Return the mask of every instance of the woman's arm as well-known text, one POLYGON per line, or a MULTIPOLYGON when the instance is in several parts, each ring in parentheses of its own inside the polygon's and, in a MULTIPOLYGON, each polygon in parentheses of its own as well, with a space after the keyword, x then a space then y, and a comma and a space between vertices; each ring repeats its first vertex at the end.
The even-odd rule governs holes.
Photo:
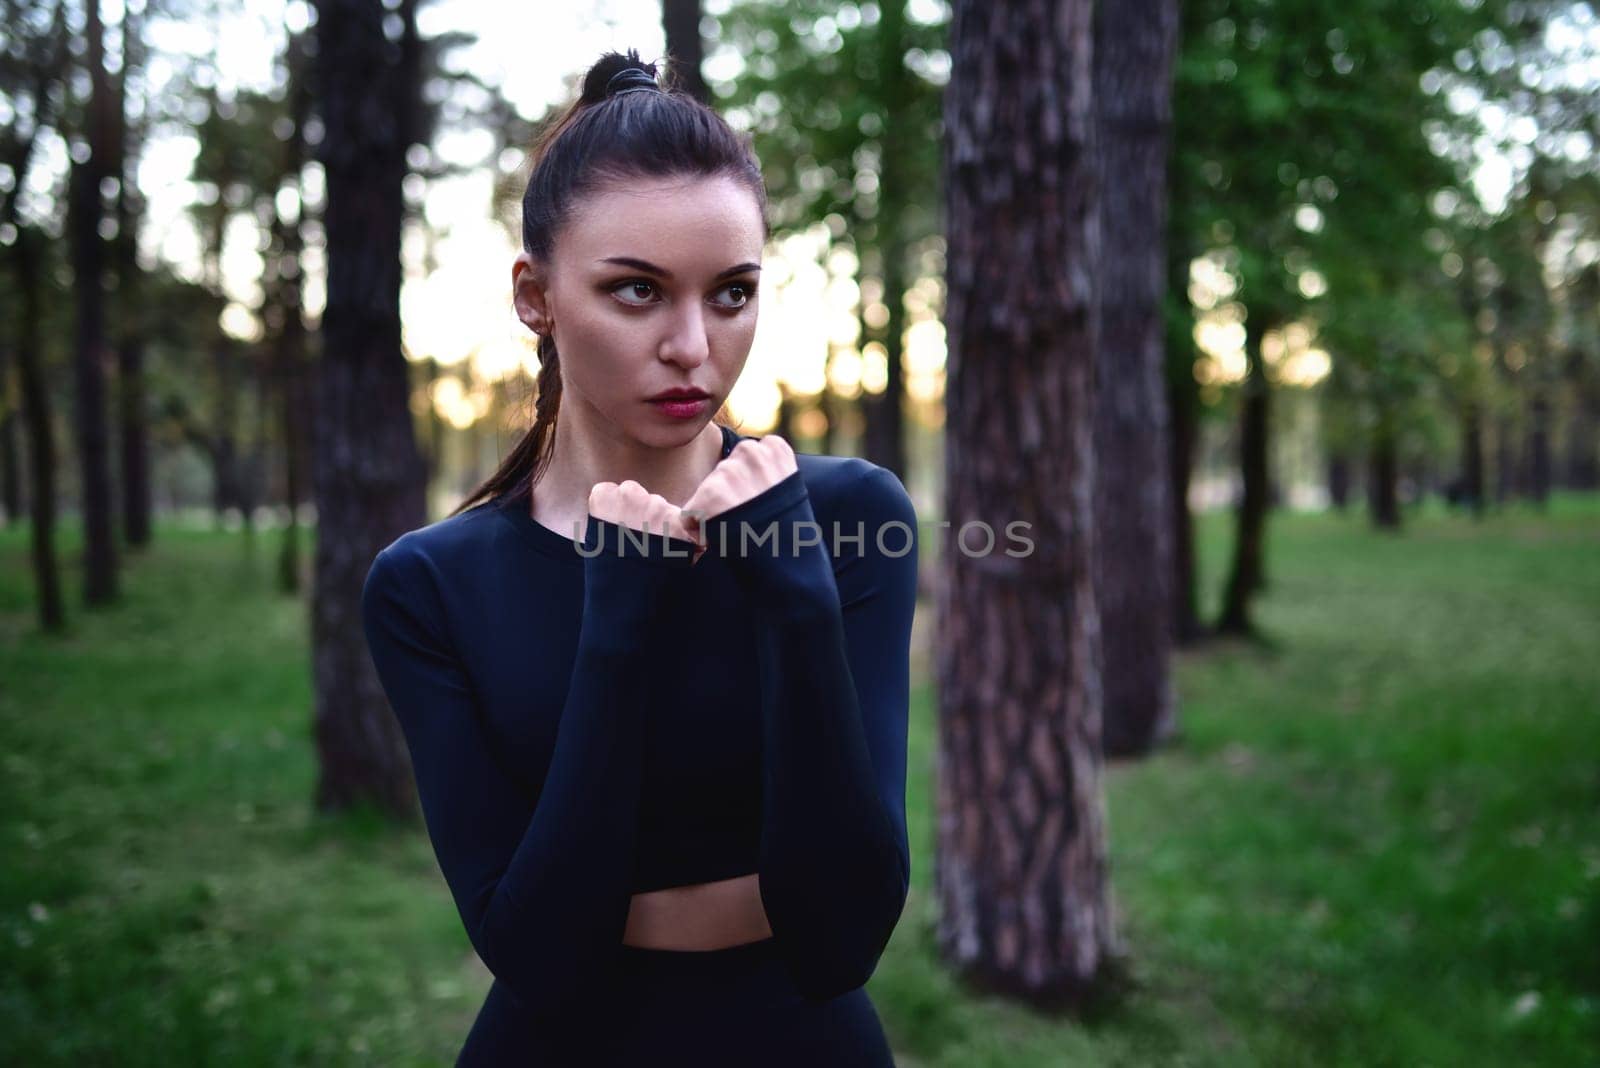
POLYGON ((575 662, 546 779, 536 805, 525 788, 502 772, 483 732, 471 684, 446 631, 430 561, 401 540, 378 554, 365 581, 362 603, 364 625, 373 663, 405 736, 432 845, 471 942, 488 969, 532 1011, 556 1013, 601 975, 620 948, 630 900, 642 751, 643 672, 637 669, 668 576, 692 563, 693 542, 629 529, 590 515, 586 531, 584 609, 575 662))
POLYGON ((867 468, 838 512, 842 560, 836 577, 831 557, 836 531, 818 527, 801 473, 796 471, 756 496, 703 522, 708 550, 724 556, 756 609, 761 677, 760 704, 764 721, 763 826, 759 858, 759 891, 775 938, 799 990, 813 998, 828 998, 859 987, 868 980, 903 910, 909 883, 910 860, 905 821, 905 792, 910 632, 916 597, 917 521, 910 499, 893 472, 874 466, 867 468))

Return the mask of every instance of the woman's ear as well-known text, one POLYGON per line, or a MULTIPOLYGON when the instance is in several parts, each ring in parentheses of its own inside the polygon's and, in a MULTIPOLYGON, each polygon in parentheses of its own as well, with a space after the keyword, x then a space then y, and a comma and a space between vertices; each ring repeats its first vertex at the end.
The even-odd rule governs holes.
POLYGON ((513 299, 518 319, 537 335, 548 336, 552 334, 554 325, 549 306, 543 267, 525 251, 515 256, 512 267, 513 299))

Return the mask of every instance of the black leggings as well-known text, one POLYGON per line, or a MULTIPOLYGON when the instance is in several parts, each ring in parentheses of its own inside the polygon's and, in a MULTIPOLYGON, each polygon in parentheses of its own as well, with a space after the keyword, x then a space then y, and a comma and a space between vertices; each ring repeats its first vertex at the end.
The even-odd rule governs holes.
POLYGON ((767 939, 712 951, 646 949, 625 945, 604 1006, 559 1030, 534 1023, 498 980, 492 986, 457 1061, 458 1068, 509 1065, 544 1066, 676 1065, 719 1066, 893 1068, 893 1059, 881 1023, 864 987, 821 1002, 807 1000, 795 989, 776 953, 776 941, 767 939))

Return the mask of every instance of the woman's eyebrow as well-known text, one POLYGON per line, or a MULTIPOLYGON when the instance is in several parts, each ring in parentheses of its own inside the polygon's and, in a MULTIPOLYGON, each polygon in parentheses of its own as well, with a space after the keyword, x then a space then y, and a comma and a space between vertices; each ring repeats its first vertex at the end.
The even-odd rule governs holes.
MULTIPOLYGON (((623 266, 653 274, 664 279, 670 280, 674 277, 670 271, 644 260, 631 257, 607 257, 596 262, 623 266)), ((736 274, 762 270, 758 263, 748 262, 725 269, 714 277, 717 280, 736 274)))

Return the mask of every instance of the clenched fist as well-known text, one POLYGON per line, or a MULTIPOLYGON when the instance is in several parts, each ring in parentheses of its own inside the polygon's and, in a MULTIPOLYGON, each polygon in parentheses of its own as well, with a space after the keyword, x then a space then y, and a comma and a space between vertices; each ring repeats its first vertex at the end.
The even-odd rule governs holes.
POLYGON ((753 440, 741 440, 699 485, 682 508, 683 522, 691 537, 704 547, 702 529, 704 521, 751 499, 798 470, 795 454, 787 441, 778 435, 769 434, 753 440))
MULTIPOLYGON (((592 487, 588 501, 588 512, 596 518, 620 524, 648 534, 661 534, 689 541, 698 541, 697 532, 686 527, 679 508, 663 497, 648 490, 631 478, 620 483, 600 482, 592 487)), ((704 553, 704 545, 695 551, 696 560, 704 553)))

